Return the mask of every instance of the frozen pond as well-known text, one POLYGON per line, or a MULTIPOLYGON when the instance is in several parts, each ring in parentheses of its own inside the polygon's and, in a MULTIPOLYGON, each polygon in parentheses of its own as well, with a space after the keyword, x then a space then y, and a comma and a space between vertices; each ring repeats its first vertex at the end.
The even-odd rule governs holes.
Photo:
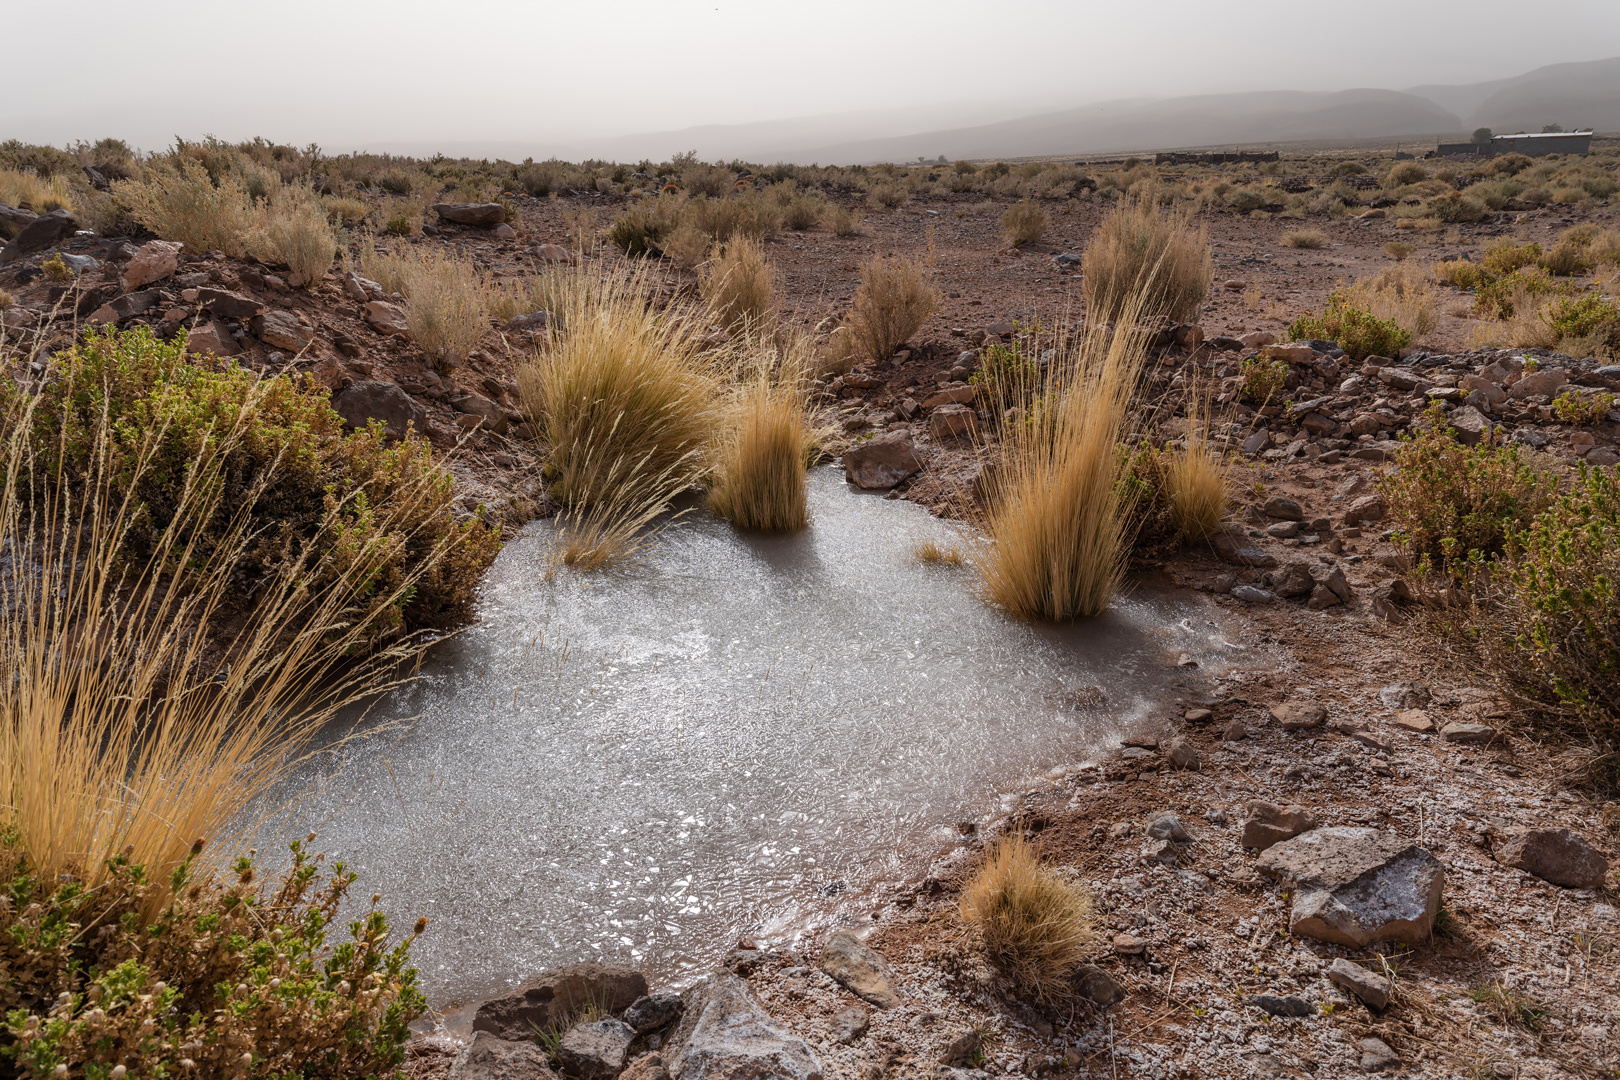
POLYGON ((1042 628, 1011 620, 976 599, 968 569, 919 565, 911 553, 921 539, 950 540, 952 529, 915 505, 852 492, 832 468, 812 472, 812 527, 791 538, 747 537, 698 512, 668 531, 641 565, 604 575, 543 578, 550 525, 540 521, 505 549, 489 573, 478 624, 433 650, 420 680, 373 711, 373 721, 414 717, 412 724, 373 732, 312 763, 296 780, 307 792, 293 829, 318 828, 318 848, 358 870, 357 897, 379 891, 397 927, 425 913, 433 924, 414 951, 430 999, 441 1005, 498 992, 549 965, 590 958, 623 958, 668 978, 717 958, 742 932, 777 938, 844 903, 856 907, 870 882, 901 876, 959 822, 992 810, 999 793, 1059 764, 1080 761, 1125 726, 1238 655, 1197 597, 1123 599, 1108 616, 1076 627, 1042 628), (1184 652, 1203 667, 1175 666, 1184 652))

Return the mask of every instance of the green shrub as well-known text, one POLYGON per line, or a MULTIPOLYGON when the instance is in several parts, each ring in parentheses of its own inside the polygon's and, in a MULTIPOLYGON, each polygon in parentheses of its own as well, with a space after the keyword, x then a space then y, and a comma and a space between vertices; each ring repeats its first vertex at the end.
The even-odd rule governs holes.
POLYGON ((1037 392, 1040 384, 1040 372, 1036 359, 1025 350, 1020 342, 1016 340, 1010 344, 992 344, 986 348, 979 369, 969 377, 969 384, 975 389, 977 399, 985 408, 997 411, 1020 406, 1027 407, 1037 392))
POLYGON ((1319 317, 1307 312, 1288 327, 1287 334, 1294 340, 1333 340, 1352 359, 1361 360, 1374 355, 1394 357, 1412 341, 1412 334, 1392 320, 1380 320, 1371 313, 1354 305, 1337 289, 1330 296, 1326 307, 1319 317))
POLYGON ((0 1056, 27 1077, 269 1076, 329 1080, 397 1075, 412 1022, 427 1005, 409 961, 409 947, 426 925, 390 946, 388 921, 374 909, 348 925, 348 941, 328 942, 337 912, 356 876, 339 862, 323 882, 311 855, 295 842, 292 866, 278 882, 257 885, 251 859, 237 859, 230 873, 208 874, 196 864, 200 847, 161 884, 151 881, 143 868, 116 857, 109 879, 96 889, 34 875, 14 829, 0 826, 0 940, 0 1056))
POLYGON ((1521 246, 1514 246, 1510 244, 1497 244, 1489 247, 1482 258, 1481 265, 1487 273, 1494 276, 1512 273, 1521 268, 1535 265, 1542 257, 1541 244, 1532 242, 1521 246))
POLYGON ((1388 512, 1398 531, 1397 542, 1406 548, 1420 577, 1436 577, 1448 584, 1469 577, 1485 561, 1504 552, 1513 533, 1525 528, 1551 497, 1551 481, 1542 478, 1520 459, 1516 445, 1498 446, 1488 438, 1475 446, 1465 446, 1455 439, 1443 413, 1433 408, 1427 415, 1427 426, 1405 440, 1396 458, 1396 470, 1379 481, 1388 512))
MULTIPOLYGON (((268 580, 289 560, 306 559, 312 591, 333 580, 363 552, 391 549, 385 568, 353 602, 374 624, 379 642, 420 629, 454 627, 469 618, 477 580, 499 547, 498 529, 478 517, 458 525, 451 512, 451 477, 436 464, 426 440, 412 436, 390 446, 379 424, 347 434, 324 389, 302 377, 278 376, 265 380, 228 362, 185 354, 183 339, 164 344, 143 327, 122 334, 112 329, 88 338, 53 359, 57 378, 40 391, 29 419, 31 448, 43 465, 41 473, 74 493, 90 462, 102 409, 114 421, 113 459, 128 458, 145 430, 163 429, 158 451, 131 493, 144 511, 123 542, 125 556, 144 559, 174 512, 190 465, 255 394, 257 411, 247 431, 227 448, 222 482, 228 486, 218 516, 195 537, 194 560, 206 560, 232 532, 230 516, 246 511, 253 520, 251 562, 262 570, 258 578, 243 580, 237 601, 243 613, 252 612, 255 581, 268 580), (423 575, 405 603, 387 601, 391 583, 424 566, 423 575)), ((19 391, 9 379, 0 385, 0 410, 16 416, 19 391)))
POLYGON ((1556 417, 1563 422, 1583 426, 1591 426, 1604 421, 1608 412, 1614 408, 1616 399, 1611 393, 1583 394, 1570 391, 1557 396, 1552 405, 1556 417))
POLYGON ((1476 286, 1475 310, 1481 314, 1498 319, 1512 318, 1520 306, 1544 296, 1570 296, 1579 292, 1578 288, 1569 282, 1556 280, 1540 267, 1527 267, 1496 277, 1486 279, 1476 286))
POLYGON ((1278 398, 1285 388, 1290 372, 1289 365, 1285 361, 1250 357, 1241 363, 1242 384, 1240 393, 1243 398, 1253 404, 1263 406, 1278 398))
POLYGON ((1383 179, 1383 186, 1387 189, 1393 189, 1418 183, 1428 178, 1428 173, 1423 167, 1415 162, 1400 162, 1392 167, 1383 179))
POLYGON ((1611 345, 1620 346, 1620 305, 1596 292, 1589 292, 1577 297, 1565 297, 1550 304, 1542 314, 1542 318, 1560 337, 1585 339, 1602 337, 1611 345))

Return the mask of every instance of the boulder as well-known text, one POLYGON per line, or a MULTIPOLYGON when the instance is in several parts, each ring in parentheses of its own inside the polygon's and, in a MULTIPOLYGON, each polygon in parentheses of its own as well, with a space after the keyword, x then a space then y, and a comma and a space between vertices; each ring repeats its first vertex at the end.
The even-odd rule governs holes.
POLYGON ((1264 513, 1270 518, 1296 521, 1303 521, 1303 509, 1296 500, 1283 496, 1273 496, 1267 499, 1263 507, 1264 513))
POLYGON ((1210 542, 1217 556, 1230 564, 1261 568, 1268 568, 1277 566, 1276 558, 1264 550, 1252 544, 1239 525, 1229 522, 1211 536, 1210 542))
POLYGON ((718 975, 683 994, 685 1009, 682 1021, 666 1045, 675 1049, 669 1056, 671 1076, 681 1080, 822 1080, 822 1067, 809 1045, 775 1023, 756 1001, 744 981, 729 975, 718 975))
POLYGON ((1282 807, 1265 800, 1256 799, 1249 802, 1240 843, 1243 848, 1268 849, 1276 844, 1293 838, 1318 827, 1318 821, 1301 806, 1293 805, 1282 807))
POLYGON ((1393 718, 1393 723, 1408 730, 1421 733, 1432 732, 1435 728, 1434 722, 1423 709, 1417 708, 1402 710, 1393 718))
POLYGON ((1457 387, 1466 393, 1478 392, 1490 406, 1495 407, 1502 405, 1508 400, 1508 394, 1498 383, 1473 374, 1465 374, 1458 379, 1457 387))
POLYGON ((1171 739, 1161 747, 1161 752, 1177 771, 1198 771, 1200 767, 1200 755, 1186 738, 1179 736, 1171 739))
POLYGON ((551 263, 572 263, 574 259, 573 254, 567 249, 557 244, 541 244, 527 250, 540 261, 551 263))
POLYGON ((1274 594, 1266 590, 1247 585, 1237 585, 1230 590, 1233 597, 1245 603, 1256 604, 1262 604, 1269 603, 1276 599, 1274 594))
POLYGON ((1472 404, 1466 404, 1450 413, 1449 422, 1459 443, 1470 446, 1477 445, 1492 428, 1492 424, 1486 416, 1472 404))
POLYGON ((406 313, 402 307, 386 301, 371 301, 366 303, 363 316, 368 325, 385 336, 408 336, 410 331, 406 313))
POLYGON ((34 252, 52 247, 73 234, 78 226, 77 220, 67 211, 58 209, 36 218, 24 226, 0 253, 0 266, 17 261, 34 252))
POLYGON ((1257 454, 1270 447, 1271 435, 1268 429, 1262 428, 1250 434, 1243 442, 1241 448, 1243 453, 1251 455, 1257 454))
POLYGON ((1345 509, 1344 520, 1346 526, 1353 527, 1362 523, 1381 520, 1386 513, 1386 506, 1382 497, 1377 494, 1369 494, 1356 499, 1345 509))
POLYGON ((1508 395, 1511 399, 1521 401, 1534 396, 1543 396, 1552 397, 1569 382, 1568 371, 1554 368, 1531 373, 1522 377, 1509 388, 1508 395))
POLYGON ((473 1023, 474 1031, 488 1031, 500 1037, 519 1039, 532 1038, 536 1031, 565 1026, 578 1014, 594 1006, 616 1015, 647 993, 646 977, 631 969, 585 961, 546 972, 525 986, 509 994, 486 1001, 477 1008, 473 1023))
POLYGON ((1271 590, 1279 596, 1287 598, 1308 595, 1316 585, 1308 563, 1296 560, 1286 564, 1278 571, 1272 574, 1271 590))
POLYGON ((381 420, 389 437, 397 439, 404 437, 408 428, 420 436, 426 433, 427 409, 394 384, 380 381, 362 381, 352 384, 335 395, 332 400, 333 407, 350 427, 363 427, 373 420, 381 420))
POLYGON ((1124 989, 1107 971, 1093 964, 1081 964, 1071 980, 1077 994, 1100 1008, 1106 1009, 1124 999, 1126 993, 1124 989))
POLYGON ((1281 725, 1284 729, 1289 731, 1310 729, 1321 725, 1326 717, 1326 708, 1321 704, 1306 700, 1290 699, 1279 704, 1271 706, 1268 711, 1281 725))
POLYGON ((199 287, 197 291, 197 301, 200 305, 208 307, 215 315, 228 319, 245 321, 265 312, 265 306, 254 297, 241 293, 213 287, 199 287))
POLYGON ((821 953, 820 968, 860 998, 881 1009, 896 1007, 900 1002, 893 985, 893 974, 883 957, 860 941, 848 931, 839 931, 830 936, 821 953))
POLYGON ((550 1069, 548 1056, 538 1043, 531 1040, 503 1040, 488 1032, 476 1031, 469 1042, 456 1057, 448 1075, 448 1080, 555 1080, 555 1075, 550 1069))
POLYGON ((978 419, 974 410, 963 404, 946 404, 935 409, 930 417, 930 434, 937 440, 941 441, 962 437, 972 437, 978 433, 978 419))
POLYGON ((1383 1010, 1389 1004, 1392 988, 1389 980, 1341 956, 1335 959, 1326 971, 1329 981, 1349 991, 1374 1010, 1383 1010))
POLYGON ((0 237, 13 237, 19 233, 31 223, 37 219, 38 215, 31 211, 14 208, 4 203, 0 203, 0 237))
POLYGON ((193 353, 218 356, 232 356, 240 352, 240 347, 226 325, 218 319, 209 319, 194 326, 187 335, 187 351, 193 353))
POLYGON ((298 353, 309 347, 314 341, 314 330, 293 312, 284 310, 270 310, 252 319, 250 325, 255 336, 269 346, 298 353))
POLYGON ((1308 364, 1315 358, 1315 352, 1309 344, 1275 344, 1264 347, 1261 351, 1262 356, 1267 359, 1278 360, 1296 364, 1308 364))
POLYGON ((162 240, 152 240, 143 244, 125 265, 120 277, 121 286, 126 292, 139 289, 150 283, 169 277, 177 270, 181 244, 162 240))
POLYGON ((557 1057, 564 1073, 579 1080, 611 1080, 624 1070, 629 1047, 636 1035, 634 1029, 618 1019, 608 1018, 577 1024, 565 1033, 558 1046, 557 1057))
POLYGON ((484 430, 505 433, 509 426, 509 418, 505 409, 483 395, 472 392, 465 392, 451 397, 448 402, 460 415, 476 417, 484 430))
POLYGON ((1496 729, 1488 725, 1470 722, 1454 722, 1445 725, 1440 732, 1441 738, 1447 742, 1469 745, 1488 745, 1500 737, 1496 729))
POLYGON ((951 404, 962 405, 971 404, 975 397, 975 389, 971 386, 949 388, 939 391, 925 399, 922 404, 924 409, 934 409, 951 404))
POLYGON ((624 1010, 622 1019, 640 1035, 659 1029, 679 1017, 682 1010, 681 996, 674 994, 658 994, 639 998, 624 1010))
POLYGON ((844 452, 843 461, 847 481, 859 488, 873 490, 890 488, 921 469, 925 463, 914 447, 909 433, 895 430, 857 444, 844 452))
POLYGON ((431 207, 441 220, 465 225, 487 227, 498 225, 505 221, 505 209, 500 203, 438 203, 431 207))
POLYGON ((1348 827, 1321 827, 1274 845, 1260 855, 1256 869, 1280 881, 1293 893, 1289 929, 1292 934, 1361 949, 1376 941, 1393 941, 1416 945, 1429 938, 1440 901, 1444 877, 1442 865, 1430 852, 1395 835, 1370 828, 1348 827))
POLYGON ((1157 815, 1148 825, 1145 831, 1148 837, 1182 843, 1190 842, 1191 838, 1177 816, 1171 812, 1164 812, 1157 815))
POLYGON ((500 239, 515 239, 518 235, 517 231, 509 224, 502 223, 496 225, 490 229, 490 235, 500 239))
POLYGON ((1609 867, 1605 856, 1578 834, 1565 827, 1521 828, 1511 833, 1507 842, 1496 849, 1496 858, 1502 864, 1520 869, 1561 887, 1597 889, 1602 888, 1609 867))

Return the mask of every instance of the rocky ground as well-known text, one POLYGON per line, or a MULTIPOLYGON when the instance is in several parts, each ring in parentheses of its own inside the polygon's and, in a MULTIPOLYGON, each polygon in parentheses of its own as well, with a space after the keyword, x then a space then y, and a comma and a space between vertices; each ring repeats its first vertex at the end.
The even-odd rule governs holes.
MULTIPOLYGON (((1613 1076, 1620 1067, 1617 898, 1599 863, 1620 849, 1620 816, 1581 789, 1569 757, 1518 735, 1504 706, 1466 674, 1419 666, 1400 620, 1406 592, 1374 482, 1401 434, 1437 403, 1466 439, 1498 424, 1549 468, 1616 462, 1620 414, 1577 428, 1553 417, 1554 395, 1620 390, 1620 367, 1523 351, 1467 352, 1468 320, 1449 314, 1429 341, 1401 356, 1352 363, 1326 342, 1274 350, 1290 367, 1289 405, 1255 409, 1238 399, 1238 364, 1335 284, 1380 267, 1393 222, 1345 220, 1328 226, 1334 247, 1310 252, 1277 247, 1285 222, 1221 216, 1210 224, 1222 281, 1198 327, 1163 327, 1149 391, 1171 394, 1149 419, 1161 437, 1178 434, 1174 402, 1188 382, 1207 384, 1235 423, 1240 505, 1216 543, 1136 567, 1156 582, 1211 591, 1238 610, 1267 660, 1137 734, 1111 758, 1060 769, 1001 820, 981 823, 913 883, 879 899, 868 922, 831 941, 742 942, 722 972, 675 1001, 624 975, 586 974, 564 994, 554 974, 512 1002, 488 1004, 471 1047, 427 1036, 412 1061, 418 1075, 535 1077, 558 1065, 579 1078, 750 1076, 1082 1075, 1087 1076, 1348 1076, 1376 1070, 1435 1076, 1613 1076), (984 961, 956 914, 960 886, 988 841, 1019 828, 1097 898, 1093 963, 1073 1003, 1041 1010, 1019 1002, 984 961), (564 1036, 558 995, 602 1013, 564 1036), (556 1046, 533 1041, 555 1026, 556 1046)), ((271 371, 289 365, 326 383, 346 417, 415 424, 455 456, 459 498, 521 522, 546 509, 535 451, 515 397, 514 366, 544 329, 494 326, 464 367, 430 370, 374 287, 338 273, 307 291, 261 264, 70 233, 0 267, 15 304, 0 315, 7 342, 43 358, 72 338, 74 321, 144 323, 271 371), (40 265, 55 250, 73 258, 74 282, 51 282, 40 265)), ((874 253, 934 251, 946 304, 898 357, 822 382, 817 402, 844 431, 848 473, 949 514, 973 498, 980 462, 966 433, 977 422, 966 382, 987 340, 1017 333, 1010 320, 1068 304, 1077 280, 1053 255, 1080 250, 1100 211, 1080 202, 1036 250, 1006 250, 993 213, 969 198, 924 200, 869 218, 865 236, 781 233, 767 248, 781 272, 788 316, 813 325, 847 307, 860 261, 874 253)), ((510 236, 449 223, 418 243, 453 247, 494 275, 522 274, 563 253, 570 213, 611 199, 527 200, 510 236)), ((1512 215, 1438 236, 1418 258, 1478 252, 1493 233, 1545 240, 1583 213, 1512 215)), ((691 284, 679 271, 661 270, 667 289, 691 284)))

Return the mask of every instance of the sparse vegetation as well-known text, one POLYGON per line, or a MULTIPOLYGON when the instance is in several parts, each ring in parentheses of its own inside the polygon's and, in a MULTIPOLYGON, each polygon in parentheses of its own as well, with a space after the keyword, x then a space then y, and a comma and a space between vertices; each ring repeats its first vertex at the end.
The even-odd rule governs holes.
POLYGON ((853 301, 853 309, 847 321, 851 341, 858 355, 871 360, 886 360, 917 332, 939 304, 940 296, 930 283, 928 270, 923 264, 896 256, 876 256, 862 266, 860 284, 853 301))
POLYGON ((1280 240, 1281 246, 1298 249, 1318 249, 1325 248, 1328 243, 1327 238, 1318 230, 1308 229, 1306 230, 1291 230, 1284 233, 1280 240))
POLYGON ((1389 241, 1383 245, 1384 252, 1392 258, 1398 261, 1404 260, 1412 254, 1414 248, 1412 244, 1402 241, 1389 241))
POLYGON ((1340 289, 1335 293, 1351 307, 1364 310, 1378 320, 1391 322, 1410 335, 1412 340, 1421 340, 1434 331, 1438 323, 1438 293, 1426 274, 1415 266, 1402 264, 1384 268, 1377 274, 1340 289))
POLYGON ((1000 220, 1006 242, 1012 247, 1021 247, 1038 241, 1050 225, 1050 216, 1040 204, 1027 198, 1010 206, 1002 215, 1000 220))
POLYGON ((1149 319, 1163 316, 1180 322, 1194 318, 1207 296, 1214 272, 1205 230, 1194 230, 1187 217, 1161 211, 1150 194, 1128 197, 1100 223, 1082 257, 1083 289, 1089 317, 1115 323, 1130 309, 1149 319))
POLYGON ((1606 420, 1609 412, 1615 408, 1616 396, 1609 393, 1595 393, 1585 394, 1567 391, 1555 398, 1552 404, 1555 416, 1562 422, 1582 426, 1593 426, 1606 420))
POLYGON ((1287 335, 1294 340, 1322 339, 1335 341, 1350 359, 1359 360, 1375 355, 1394 358, 1412 341, 1412 333, 1390 319, 1381 319, 1355 303, 1355 295, 1346 290, 1334 290, 1320 317, 1307 312, 1288 327, 1287 335))
POLYGON ((1014 832, 999 840, 962 893, 961 910, 964 921, 977 931, 987 956, 1022 992, 1043 1005, 1071 998, 1070 979, 1084 959, 1094 937, 1089 896, 1076 884, 1066 879, 1056 869, 1042 864, 1037 854, 1020 833, 1014 832))
POLYGON ((954 545, 942 545, 933 539, 919 542, 913 549, 913 555, 916 560, 926 565, 937 565, 960 566, 965 560, 962 550, 954 545))
POLYGON ((1291 371, 1285 361, 1267 359, 1257 356, 1244 359, 1240 366, 1242 381, 1240 395, 1246 401, 1260 407, 1268 405, 1275 399, 1279 399, 1285 388, 1291 371))
POLYGON ((769 352, 754 358, 755 372, 744 379, 723 406, 709 460, 711 474, 707 500, 712 511, 741 529, 782 532, 804 528, 808 523, 808 500, 805 470, 815 443, 802 387, 804 366, 800 349, 780 358, 769 352))
POLYGON ((713 319, 728 331, 746 333, 763 327, 773 319, 776 302, 775 274, 758 243, 745 237, 738 237, 716 249, 705 266, 700 281, 700 290, 713 319))

